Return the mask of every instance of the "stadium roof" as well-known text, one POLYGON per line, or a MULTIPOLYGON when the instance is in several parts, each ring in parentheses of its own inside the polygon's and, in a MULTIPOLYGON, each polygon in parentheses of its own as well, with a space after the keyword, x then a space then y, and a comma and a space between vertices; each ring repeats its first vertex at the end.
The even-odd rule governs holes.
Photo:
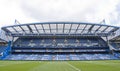
POLYGON ((100 24, 86 23, 70 22, 45 22, 43 23, 32 23, 26 24, 14 25, 10 26, 2 27, 2 31, 3 29, 6 33, 7 34, 13 36, 23 36, 28 35, 26 36, 33 35, 47 35, 45 34, 50 35, 105 35, 103 36, 112 34, 120 28, 118 27, 107 25, 100 24))

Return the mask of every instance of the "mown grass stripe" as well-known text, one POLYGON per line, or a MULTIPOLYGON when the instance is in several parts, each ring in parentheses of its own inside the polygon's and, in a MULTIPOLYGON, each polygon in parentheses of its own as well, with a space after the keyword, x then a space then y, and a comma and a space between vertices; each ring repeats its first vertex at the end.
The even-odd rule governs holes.
POLYGON ((67 62, 65 63, 77 71, 82 71, 76 67, 72 65, 67 62))

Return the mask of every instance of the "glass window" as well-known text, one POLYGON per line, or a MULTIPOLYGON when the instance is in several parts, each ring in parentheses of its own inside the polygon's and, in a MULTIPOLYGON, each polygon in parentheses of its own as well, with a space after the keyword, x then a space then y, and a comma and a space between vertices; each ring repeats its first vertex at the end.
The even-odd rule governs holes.
POLYGON ((87 24, 81 24, 79 27, 79 29, 83 30, 86 25, 87 24))
POLYGON ((93 33, 101 26, 97 25, 93 25, 95 26, 93 27, 91 32, 93 33))
POLYGON ((39 30, 42 30, 43 29, 41 24, 37 25, 36 24, 36 28, 39 30))
POLYGON ((51 29, 55 29, 54 30, 56 29, 56 24, 50 24, 51 29))
POLYGON ((107 32, 108 32, 114 29, 113 27, 109 27, 104 31, 107 32))
POLYGON ((44 29, 50 29, 49 26, 49 24, 43 24, 44 29))
POLYGON ((11 32, 14 33, 16 33, 16 31, 11 27, 6 28, 11 32))
POLYGON ((70 28, 71 24, 65 24, 64 31, 64 33, 67 33, 65 34, 69 33, 70 28))
POLYGON ((99 30, 99 32, 103 31, 107 26, 102 26, 99 30))

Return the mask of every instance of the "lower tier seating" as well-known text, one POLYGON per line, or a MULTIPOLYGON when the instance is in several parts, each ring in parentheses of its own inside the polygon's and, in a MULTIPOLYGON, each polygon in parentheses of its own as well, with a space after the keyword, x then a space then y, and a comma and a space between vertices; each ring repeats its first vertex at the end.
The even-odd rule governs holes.
POLYGON ((120 59, 110 54, 55 54, 57 55, 53 54, 50 55, 46 54, 10 54, 12 55, 8 55, 5 59, 6 60, 103 60, 116 59, 120 59))

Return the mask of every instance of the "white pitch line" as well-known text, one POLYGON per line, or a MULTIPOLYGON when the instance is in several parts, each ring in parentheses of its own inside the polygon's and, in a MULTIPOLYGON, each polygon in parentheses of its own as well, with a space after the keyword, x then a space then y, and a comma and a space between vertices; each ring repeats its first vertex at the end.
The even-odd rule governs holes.
POLYGON ((73 68, 77 71, 81 71, 81 70, 72 65, 67 62, 66 63, 66 64, 73 68))

